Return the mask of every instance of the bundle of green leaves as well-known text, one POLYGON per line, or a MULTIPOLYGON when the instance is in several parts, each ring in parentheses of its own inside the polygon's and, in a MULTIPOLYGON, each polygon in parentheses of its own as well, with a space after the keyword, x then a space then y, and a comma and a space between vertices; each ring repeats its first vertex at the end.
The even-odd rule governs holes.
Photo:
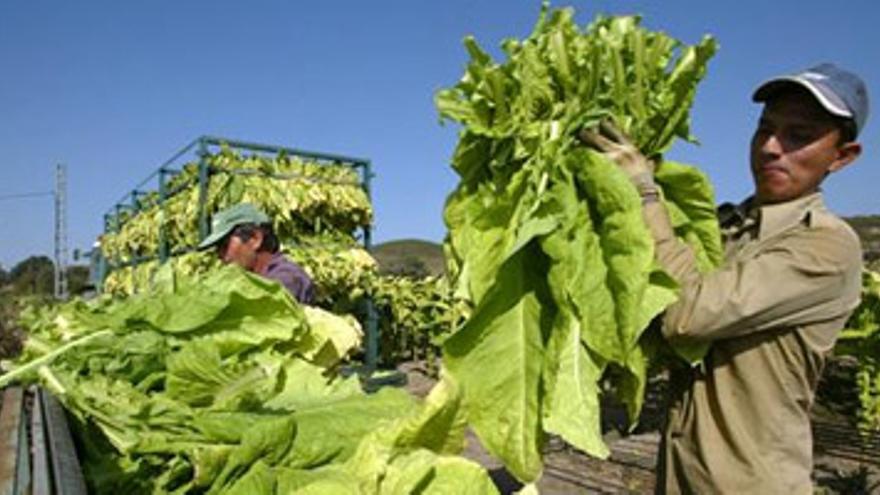
POLYGON ((356 377, 344 378, 334 371, 347 354, 360 343, 360 330, 354 322, 314 308, 299 306, 280 285, 229 266, 199 280, 174 277, 170 268, 164 270, 152 291, 122 300, 75 301, 53 310, 33 308, 22 319, 29 332, 24 354, 0 376, 0 388, 15 381, 38 382, 58 396, 73 417, 87 482, 93 493, 198 493, 221 494, 332 493, 395 494, 423 490, 427 493, 497 493, 484 469, 456 455, 464 444, 464 425, 460 409, 461 396, 454 381, 446 378, 422 404, 398 389, 384 389, 367 396, 356 377))
MULTIPOLYGON (((497 63, 470 38, 464 42, 471 59, 459 84, 439 92, 435 100, 442 118, 462 124, 452 163, 461 180, 447 200, 444 215, 448 231, 447 243, 457 295, 472 303, 472 316, 443 344, 444 364, 464 389, 468 420, 483 443, 521 481, 535 480, 542 471, 541 447, 547 434, 556 434, 583 451, 599 456, 608 455, 600 430, 599 380, 611 365, 623 370, 615 387, 634 421, 641 406, 647 366, 653 355, 640 338, 650 321, 677 298, 677 283, 655 265, 653 242, 642 217, 640 196, 625 174, 606 157, 582 145, 576 137, 579 130, 594 127, 607 118, 626 133, 646 156, 659 157, 678 138, 690 140, 689 111, 697 86, 716 47, 709 36, 692 47, 641 26, 639 17, 599 17, 583 30, 574 21, 571 9, 550 10, 545 6, 533 33, 524 40, 507 40, 501 45, 507 60, 497 63)), ((694 167, 662 161, 654 173, 678 235, 693 245, 705 270, 720 262, 721 248, 712 189, 706 177, 694 167)), ((681 351, 693 358, 700 350, 681 351)))

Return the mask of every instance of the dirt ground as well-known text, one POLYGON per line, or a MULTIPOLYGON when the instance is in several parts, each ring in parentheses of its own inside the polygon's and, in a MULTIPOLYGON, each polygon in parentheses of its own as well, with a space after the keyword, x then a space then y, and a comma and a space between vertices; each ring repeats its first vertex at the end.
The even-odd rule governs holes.
MULTIPOLYGON (((623 435, 615 425, 620 423, 620 412, 611 407, 605 412, 605 439, 611 450, 609 460, 599 460, 583 454, 557 438, 552 438, 545 447, 545 472, 537 487, 542 495, 597 494, 638 494, 653 493, 655 480, 655 465, 663 414, 662 410, 664 379, 659 377, 652 380, 639 426, 633 434, 623 435)), ((837 358, 831 360, 821 381, 813 414, 815 494, 839 494, 843 495, 880 494, 880 433, 870 436, 859 434, 855 424, 858 399, 853 375, 856 363, 847 359, 837 358)), ((486 452, 472 433, 468 432, 465 455, 486 467, 501 492, 508 495, 515 492, 522 486, 503 467, 501 463, 486 452)), ((409 362, 397 367, 407 378, 405 388, 416 396, 425 396, 434 383, 423 363, 409 362)))

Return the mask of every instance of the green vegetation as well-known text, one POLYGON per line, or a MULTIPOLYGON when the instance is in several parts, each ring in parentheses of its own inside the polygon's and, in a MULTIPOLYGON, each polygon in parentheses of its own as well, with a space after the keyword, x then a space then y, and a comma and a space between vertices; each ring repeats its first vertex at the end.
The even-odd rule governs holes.
MULTIPOLYGON (((381 363, 392 366, 404 358, 425 358, 436 354, 438 338, 452 330, 452 318, 441 311, 452 305, 448 284, 437 279, 413 281, 396 278, 419 279, 431 273, 443 273, 443 253, 435 244, 419 241, 398 241, 377 248, 376 254, 384 262, 381 274, 377 261, 356 240, 355 229, 371 222, 372 209, 359 183, 357 172, 348 166, 307 163, 285 156, 242 156, 224 148, 220 153, 207 158, 214 173, 210 181, 207 210, 212 213, 238 202, 252 202, 269 214, 281 241, 283 252, 305 269, 316 283, 318 305, 335 313, 364 316, 364 297, 370 294, 378 304, 382 334, 381 363)), ((115 231, 102 237, 103 253, 116 263, 158 255, 160 225, 163 217, 171 251, 191 248, 198 242, 196 164, 188 164, 169 186, 171 190, 181 190, 166 203, 164 216, 154 193, 141 196, 139 212, 124 211, 110 222, 115 231)), ((122 297, 148 290, 160 266, 157 259, 133 265, 121 266, 112 271, 103 284, 105 292, 122 297)), ((179 274, 208 274, 220 265, 213 252, 192 252, 172 258, 169 263, 179 274)))
POLYGON ((4 289, 2 294, 0 294, 0 360, 12 358, 20 353, 24 336, 18 325, 18 318, 22 308, 25 298, 12 295, 11 291, 4 289))
POLYGON ((856 377, 861 407, 859 413, 861 427, 866 429, 880 431, 880 273, 866 269, 863 276, 862 302, 847 323, 847 328, 843 333, 835 349, 835 354, 855 356, 859 365, 856 377))
MULTIPOLYGON (((17 264, 7 272, 0 267, 0 291, 13 296, 46 296, 54 294, 54 262, 46 256, 30 256, 17 264)), ((72 265, 67 268, 67 274, 68 289, 71 294, 78 294, 88 288, 88 267, 79 265, 72 265)))
MULTIPOLYGON (((397 301, 401 289, 390 283, 383 283, 377 272, 377 263, 357 240, 356 229, 368 225, 372 218, 372 208, 362 187, 357 171, 346 165, 310 163, 286 156, 243 156, 224 148, 219 153, 207 156, 212 175, 209 184, 206 209, 209 215, 239 202, 253 202, 273 219, 274 229, 282 244, 282 251, 306 270, 316 283, 318 305, 335 313, 364 316, 364 297, 378 291, 383 294, 383 301, 397 301)), ((101 237, 101 248, 112 264, 118 265, 104 281, 104 291, 121 297, 148 290, 160 266, 157 259, 161 227, 167 232, 170 251, 177 252, 193 248, 198 242, 198 208, 197 165, 191 162, 170 182, 169 189, 176 192, 161 208, 156 193, 141 196, 138 212, 123 211, 110 222, 112 232, 101 237), (124 263, 141 257, 153 258, 137 264, 124 263)), ((208 274, 221 265, 212 251, 181 254, 168 262, 179 274, 208 274)), ((393 347, 383 347, 383 357, 386 363, 400 353, 393 347)), ((402 313, 384 306, 379 312, 390 316, 402 313)), ((402 328, 402 322, 393 322, 394 328, 402 328)), ((421 329, 411 329, 412 334, 421 329)))
MULTIPOLYGON (((463 387, 468 420, 483 443, 519 480, 530 481, 541 475, 541 448, 547 434, 555 434, 582 450, 597 456, 608 455, 600 432, 599 383, 605 369, 618 368, 614 386, 634 420, 641 406, 647 367, 655 351, 639 342, 650 320, 676 299, 676 283, 654 265, 652 240, 642 220, 639 194, 622 171, 605 157, 582 146, 576 136, 579 130, 609 118, 630 136, 646 156, 656 157, 668 149, 675 137, 690 140, 688 113, 697 86, 716 47, 711 38, 689 47, 663 34, 646 30, 635 17, 599 18, 583 30, 572 21, 572 10, 545 10, 531 36, 522 41, 506 40, 502 46, 508 60, 498 64, 471 39, 464 40, 471 59, 459 84, 436 95, 440 116, 463 125, 451 164, 461 180, 447 201, 444 216, 449 232, 447 250, 456 293, 473 305, 465 325, 443 343, 444 364, 463 387)), ((720 238, 711 188, 706 177, 692 167, 664 161, 655 173, 679 235, 696 247, 706 270, 721 260, 720 238)), ((678 350, 692 359, 700 355, 701 349, 678 350)))
POLYGON ((175 276, 170 264, 161 271, 150 291, 125 299, 98 298, 88 303, 76 301, 54 308, 33 307, 22 317, 30 335, 23 355, 0 380, 0 388, 13 381, 38 382, 53 392, 73 415, 90 493, 191 493, 224 494, 329 493, 393 494, 414 492, 487 494, 496 492, 486 472, 476 464, 455 456, 462 449, 464 437, 459 388, 446 378, 423 403, 394 388, 366 395, 355 377, 345 378, 338 373, 339 366, 359 343, 361 331, 353 321, 313 308, 299 306, 280 285, 229 266, 197 279, 175 276))
MULTIPOLYGON (((0 359, 7 359, 17 355, 20 351, 24 335, 18 324, 19 315, 23 308, 35 305, 54 305, 54 264, 47 256, 31 256, 17 264, 8 272, 0 267, 0 359)), ((88 280, 89 275, 87 266, 68 266, 67 272, 68 288, 71 295, 80 294, 90 288, 88 280)))
MULTIPOLYGON (((209 215, 234 204, 249 202, 258 206, 273 219, 276 233, 283 241, 299 241, 317 236, 321 244, 341 243, 350 244, 356 228, 370 224, 373 209, 360 184, 357 172, 348 166, 310 163, 283 155, 272 157, 240 155, 224 148, 220 153, 206 156, 213 172, 210 180, 206 208, 209 215)), ((189 163, 169 184, 169 190, 181 190, 165 202, 164 209, 158 204, 158 193, 152 192, 140 198, 140 210, 134 213, 126 210, 110 220, 112 232, 101 237, 101 250, 113 264, 139 257, 154 257, 158 255, 160 226, 164 223, 171 251, 195 247, 199 241, 197 163, 189 163)))
MULTIPOLYGON (((543 441, 551 434, 594 456, 608 455, 600 431, 599 389, 607 383, 636 419, 641 407, 648 368, 665 351, 646 328, 677 296, 677 283, 654 263, 653 243, 641 217, 640 198, 627 177, 608 159, 582 146, 575 133, 609 118, 634 139, 643 153, 659 159, 676 138, 691 140, 687 112, 716 44, 709 37, 693 47, 643 28, 636 17, 598 18, 585 29, 574 24, 571 10, 545 10, 531 36, 503 44, 507 60, 498 64, 471 39, 464 41, 471 60, 459 84, 436 95, 440 116, 463 126, 451 164, 461 179, 443 211, 449 234, 445 247, 413 239, 377 245, 374 258, 357 244, 353 230, 371 222, 372 210, 351 169, 305 163, 285 157, 244 157, 226 150, 209 158, 215 170, 254 172, 250 175, 216 174, 208 191, 209 212, 243 201, 253 202, 271 214, 287 255, 302 265, 317 282, 319 308, 300 307, 279 285, 217 262, 212 253, 187 253, 161 267, 156 260, 123 268, 124 262, 158 255, 160 226, 166 227, 172 250, 191 249, 198 241, 195 170, 191 163, 170 185, 182 190, 160 209, 155 192, 142 197, 138 213, 124 212, 112 220, 114 231, 101 239, 105 255, 119 265, 106 282, 106 295, 55 306, 37 303, 51 291, 51 260, 35 257, 0 275, 3 294, 28 294, 31 299, 3 298, 0 307, 0 337, 28 331, 23 354, 0 374, 0 386, 16 381, 39 383, 57 395, 72 414, 90 487, 96 493, 445 493, 495 493, 485 470, 459 457, 467 424, 519 480, 533 481, 541 474, 543 441), (395 389, 365 394, 358 379, 341 372, 360 347, 361 328, 349 315, 359 311, 366 295, 373 297, 380 317, 382 364, 422 358, 432 365, 441 349, 447 369, 426 402, 418 401, 395 389), (296 174, 292 179, 272 179, 277 173, 296 174)), ((696 248, 702 270, 719 263, 722 248, 708 179, 694 167, 660 160, 655 176, 679 237, 696 248)), ((863 425, 876 429, 880 423, 880 275, 867 272, 863 304, 853 317, 837 351, 859 357, 863 425)), ((870 218, 850 221, 869 244, 879 237, 870 218)), ((696 360, 704 349, 679 349, 681 358, 696 360)), ((0 359, 19 350, 0 341, 0 359)))
MULTIPOLYGON (((375 263, 356 240, 356 229, 369 224, 372 218, 372 208, 359 180, 357 171, 346 165, 310 163, 284 155, 269 157, 257 155, 244 156, 223 147, 220 152, 206 157, 212 171, 205 208, 210 215, 229 206, 243 202, 254 203, 273 219, 273 227, 287 253, 303 266, 318 282, 322 306, 345 312, 351 311, 352 302, 362 295, 361 282, 366 273, 375 270, 375 263)), ((111 272, 104 284, 105 291, 123 296, 147 289, 158 267, 160 229, 165 228, 170 251, 177 252, 193 249, 199 241, 197 163, 189 163, 169 182, 169 190, 177 192, 162 207, 158 203, 158 193, 152 192, 140 197, 138 212, 124 211, 110 220, 111 232, 101 237, 101 251, 116 269, 111 272), (152 259, 129 267, 126 262, 144 257, 152 259)), ((184 254, 171 261, 181 273, 207 273, 219 265, 211 252, 184 254)))
POLYGON ((459 298, 455 297, 445 277, 429 277, 419 278, 400 276, 383 276, 375 279, 373 294, 378 311, 381 343, 380 349, 384 363, 392 365, 405 361, 424 360, 428 370, 433 375, 437 375, 436 361, 440 354, 439 350, 442 343, 456 328, 460 327, 468 311, 466 303, 459 298))
POLYGON ((48 295, 54 293, 54 264, 51 259, 45 256, 32 256, 15 265, 6 277, 6 285, 9 285, 11 290, 20 295, 32 295, 43 294, 48 295))

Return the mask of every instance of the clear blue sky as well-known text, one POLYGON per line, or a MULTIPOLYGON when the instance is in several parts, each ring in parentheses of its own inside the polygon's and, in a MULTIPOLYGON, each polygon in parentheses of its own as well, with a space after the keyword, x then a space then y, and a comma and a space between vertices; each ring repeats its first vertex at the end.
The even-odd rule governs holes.
MULTIPOLYGON (((527 36, 537 18, 540 2, 515 0, 371 1, 151 1, 147 2, 5 0, 0 5, 0 195, 52 189, 55 163, 68 165, 70 246, 88 248, 102 229, 102 213, 193 137, 210 134, 370 158, 375 166, 376 241, 413 237, 440 241, 443 237, 442 206, 457 179, 447 164, 457 138, 454 126, 440 127, 432 100, 434 92, 457 82, 467 59, 460 40, 469 33, 495 53, 502 38, 527 36)), ((747 166, 747 145, 759 107, 748 100, 753 87, 767 77, 823 61, 834 61, 861 74, 868 82, 876 107, 861 138, 866 150, 859 162, 829 180, 826 190, 831 208, 844 215, 880 213, 876 183, 880 173, 880 1, 850 0, 843 2, 781 0, 701 1, 593 1, 553 2, 576 7, 580 23, 587 23, 597 13, 640 13, 646 25, 692 43, 708 32, 716 37, 721 47, 698 94, 693 113, 693 129, 703 146, 678 145, 669 157, 701 165, 713 179, 720 200, 738 200, 752 191, 747 166)), ((7 268, 31 254, 52 254, 53 222, 51 197, 0 201, 0 264, 7 268)))

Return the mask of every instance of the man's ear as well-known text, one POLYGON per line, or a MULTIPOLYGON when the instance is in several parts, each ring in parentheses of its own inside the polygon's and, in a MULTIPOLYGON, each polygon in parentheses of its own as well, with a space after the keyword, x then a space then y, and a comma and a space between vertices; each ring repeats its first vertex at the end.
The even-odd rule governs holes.
POLYGON ((251 237, 247 242, 255 249, 253 250, 258 250, 262 245, 264 237, 263 231, 259 229, 255 229, 251 237))
POLYGON ((852 142, 848 142, 841 145, 837 148, 837 156, 830 166, 827 172, 835 172, 843 168, 855 160, 861 154, 862 148, 860 143, 853 141, 852 142))

